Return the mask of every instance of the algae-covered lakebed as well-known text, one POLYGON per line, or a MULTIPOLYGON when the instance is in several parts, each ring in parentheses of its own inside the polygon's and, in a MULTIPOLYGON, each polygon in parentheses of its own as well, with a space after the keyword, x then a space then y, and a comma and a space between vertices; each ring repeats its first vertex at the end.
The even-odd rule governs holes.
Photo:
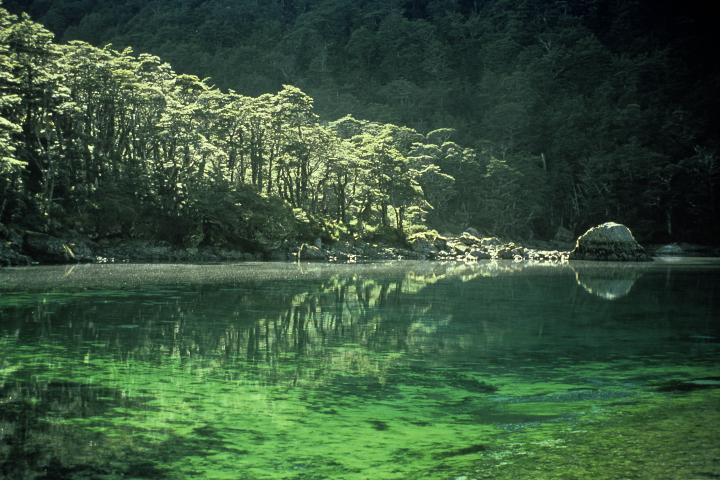
POLYGON ((0 479, 222 478, 231 479, 442 479, 719 478, 720 472, 720 264, 709 259, 645 264, 571 264, 547 266, 495 261, 473 265, 407 262, 354 265, 248 263, 233 265, 89 265, 0 270, 0 479))

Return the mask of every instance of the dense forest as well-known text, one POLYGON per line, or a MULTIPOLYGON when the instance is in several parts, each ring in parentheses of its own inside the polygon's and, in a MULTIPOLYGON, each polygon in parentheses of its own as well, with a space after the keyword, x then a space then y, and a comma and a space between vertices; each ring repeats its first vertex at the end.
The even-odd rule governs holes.
POLYGON ((225 244, 250 249, 316 238, 395 242, 426 228, 455 232, 471 226, 485 233, 521 239, 552 238, 561 226, 577 233, 590 225, 611 219, 630 225, 642 241, 717 242, 720 175, 717 132, 719 68, 702 49, 718 39, 700 2, 584 0, 367 1, 323 0, 162 0, 13 0, 0 12, 0 223, 49 232, 73 230, 93 238, 147 238, 188 246, 225 244))

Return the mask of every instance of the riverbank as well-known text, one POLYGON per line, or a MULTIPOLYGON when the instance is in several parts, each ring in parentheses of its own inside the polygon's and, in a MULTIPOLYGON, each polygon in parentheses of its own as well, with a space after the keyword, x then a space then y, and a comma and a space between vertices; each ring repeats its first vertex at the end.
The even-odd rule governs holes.
POLYGON ((547 261, 558 262, 567 260, 572 243, 546 242, 532 247, 494 237, 476 236, 467 232, 460 235, 441 236, 435 232, 425 232, 411 236, 404 245, 341 241, 325 245, 319 238, 314 242, 289 245, 274 245, 254 251, 212 246, 182 247, 159 241, 133 240, 104 240, 96 242, 80 234, 72 233, 59 236, 4 227, 0 231, 0 266, 18 266, 40 264, 94 263, 264 261, 319 261, 349 263, 379 260, 438 260, 467 262, 490 259, 547 261))
MULTIPOLYGON (((421 232, 410 236, 404 245, 387 245, 376 243, 341 241, 325 244, 319 239, 311 243, 269 245, 254 251, 215 246, 183 247, 164 242, 133 239, 106 239, 95 241, 75 232, 53 235, 0 225, 0 266, 23 266, 43 264, 102 263, 158 263, 175 262, 179 263, 241 261, 315 261, 350 263, 384 260, 432 260, 470 262, 492 259, 554 263, 568 261, 576 242, 548 241, 518 242, 491 236, 484 236, 473 230, 457 235, 441 235, 434 231, 421 232)), ((681 243, 669 245, 652 245, 645 248, 650 256, 720 256, 720 248, 681 243)))

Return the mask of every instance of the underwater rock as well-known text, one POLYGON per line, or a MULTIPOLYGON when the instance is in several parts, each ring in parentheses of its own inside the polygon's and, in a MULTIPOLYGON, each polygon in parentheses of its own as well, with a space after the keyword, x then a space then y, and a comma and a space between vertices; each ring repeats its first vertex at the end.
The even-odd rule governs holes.
POLYGON ((618 267, 605 267, 593 265, 585 266, 573 265, 577 284, 581 286, 585 291, 593 295, 606 300, 615 300, 623 297, 629 294, 637 279, 641 277, 643 273, 634 269, 618 267))
POLYGON ((476 380, 472 378, 465 378, 459 377, 451 380, 451 385, 457 388, 462 388, 468 391, 476 393, 494 393, 499 389, 495 386, 481 381, 476 380))
POLYGON ((632 233, 626 226, 613 222, 608 222, 590 229, 577 239, 575 248, 570 254, 570 260, 622 261, 647 261, 651 260, 643 248, 635 239, 632 233))
POLYGON ((688 380, 674 380, 662 383, 656 387, 656 390, 660 392, 671 393, 682 393, 714 388, 720 388, 720 377, 707 377, 709 378, 704 378, 688 380))
POLYGON ((454 450, 439 453, 434 456, 439 459, 467 455, 482 452, 488 450, 488 446, 484 444, 475 444, 470 446, 454 450))
POLYGON ((385 422, 378 420, 370 420, 369 422, 375 430, 382 431, 388 430, 389 427, 386 422, 385 422))

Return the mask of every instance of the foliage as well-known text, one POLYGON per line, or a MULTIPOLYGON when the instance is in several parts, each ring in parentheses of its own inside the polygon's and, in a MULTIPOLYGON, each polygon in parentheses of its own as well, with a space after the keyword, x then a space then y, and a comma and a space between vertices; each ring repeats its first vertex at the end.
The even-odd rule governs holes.
POLYGON ((0 188, 7 200, 0 214, 2 221, 21 218, 32 208, 49 226, 56 215, 86 216, 96 210, 109 181, 138 186, 129 202, 137 212, 158 212, 171 218, 195 215, 193 199, 207 190, 250 185, 258 193, 324 222, 340 222, 342 235, 360 235, 381 225, 407 232, 422 224, 456 232, 470 225, 490 233, 551 238, 561 225, 577 232, 608 218, 630 224, 641 239, 714 241, 720 233, 717 156, 717 63, 702 59, 703 46, 717 43, 704 6, 691 4, 675 7, 668 2, 589 0, 580 2, 525 0, 470 2, 465 1, 209 0, 135 1, 5 0, 10 10, 30 12, 68 44, 51 46, 49 33, 25 18, 15 22, 3 11, 0 45, 0 166, 5 172, 0 188), (179 72, 209 75, 225 92, 192 75, 179 75, 155 56, 88 46, 77 39, 152 52, 171 62, 179 72), (73 168, 59 168, 66 157, 73 168))
POLYGON ((319 237, 331 241, 373 233, 401 242, 408 224, 423 224, 433 198, 440 204, 453 179, 440 171, 433 158, 415 155, 426 146, 424 136, 409 128, 344 119, 328 125, 321 123, 313 107, 313 99, 296 87, 286 85, 277 93, 251 97, 217 89, 196 76, 175 73, 171 67, 152 55, 95 47, 80 41, 55 46, 49 32, 26 17, 13 17, 3 11, 4 66, 6 73, 2 145, 7 158, 3 165, 3 222, 25 222, 28 227, 49 230, 74 227, 96 239, 117 237, 158 239, 190 247, 202 245, 237 245, 254 250, 270 250, 319 237), (354 122, 354 132, 343 126, 354 122))

